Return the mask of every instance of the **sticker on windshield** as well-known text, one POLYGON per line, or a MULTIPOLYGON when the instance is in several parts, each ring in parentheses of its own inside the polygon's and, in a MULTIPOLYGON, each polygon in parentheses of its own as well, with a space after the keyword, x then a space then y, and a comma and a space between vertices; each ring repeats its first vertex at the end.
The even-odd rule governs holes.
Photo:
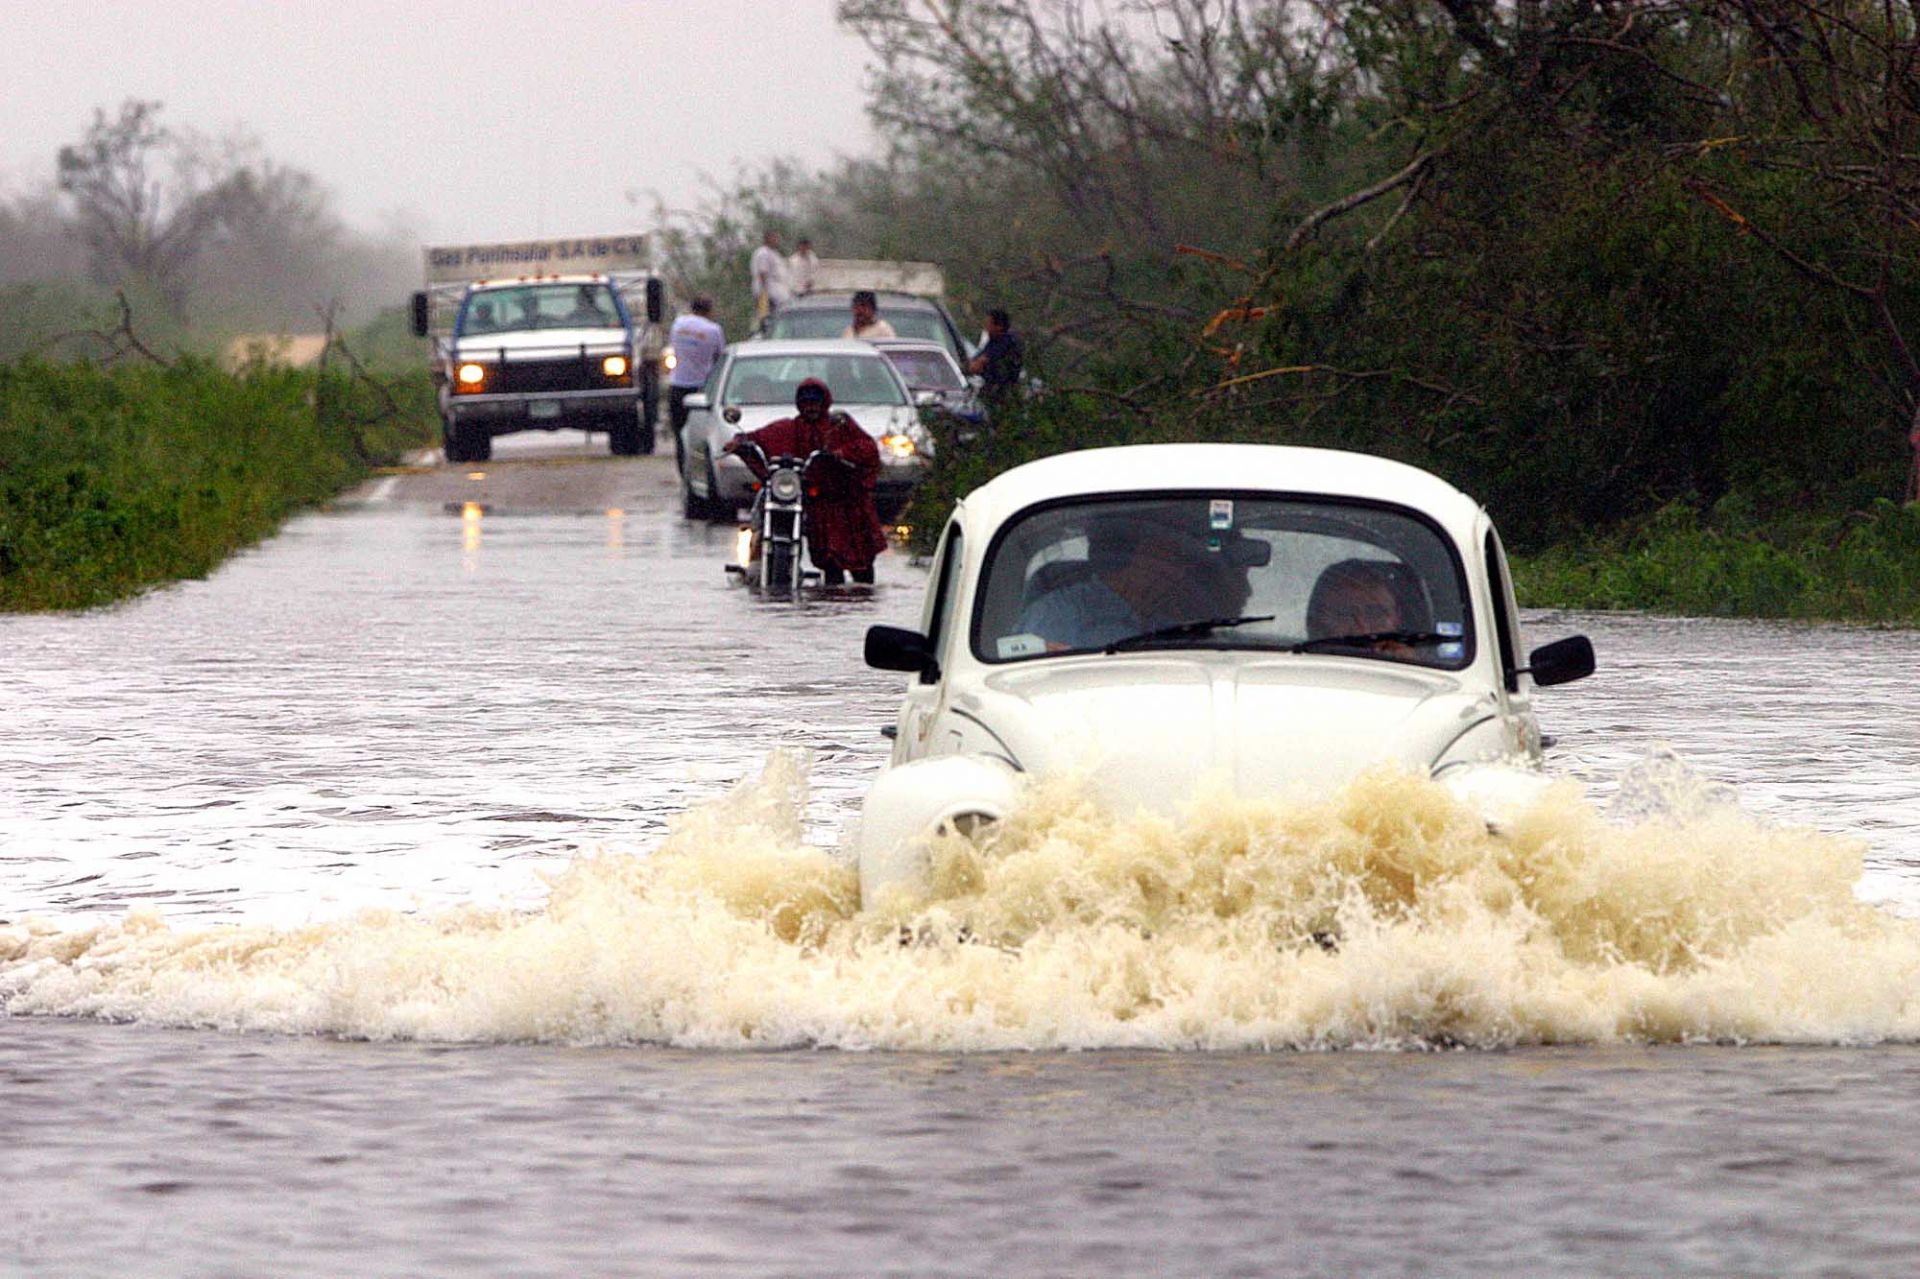
POLYGON ((997 654, 1002 660, 1038 655, 1047 651, 1043 637, 1028 632, 1000 637, 996 642, 997 654))
POLYGON ((1463 623, 1456 621, 1441 621, 1436 624, 1436 633, 1445 636, 1461 636, 1465 633, 1463 623))
POLYGON ((1229 499, 1214 499, 1210 501, 1209 518, 1209 528, 1215 530, 1228 530, 1233 527, 1234 517, 1234 502, 1229 499))
POLYGON ((1464 655, 1464 645, 1458 641, 1441 643, 1437 647, 1437 656, 1442 660, 1457 660, 1464 655))

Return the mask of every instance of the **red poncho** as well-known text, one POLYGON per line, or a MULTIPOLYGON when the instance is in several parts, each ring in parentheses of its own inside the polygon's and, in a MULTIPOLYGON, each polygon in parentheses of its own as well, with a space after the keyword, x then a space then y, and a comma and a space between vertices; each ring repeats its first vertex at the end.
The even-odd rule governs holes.
MULTIPOLYGON (((816 419, 798 416, 777 420, 744 436, 758 444, 770 458, 786 455, 804 459, 817 450, 824 450, 846 466, 821 458, 807 472, 806 524, 811 557, 816 567, 863 573, 886 546, 886 534, 875 509, 874 496, 880 465, 877 443, 848 415, 824 412, 816 419)), ((831 408, 831 394, 823 382, 809 378, 801 387, 817 387, 831 408)))

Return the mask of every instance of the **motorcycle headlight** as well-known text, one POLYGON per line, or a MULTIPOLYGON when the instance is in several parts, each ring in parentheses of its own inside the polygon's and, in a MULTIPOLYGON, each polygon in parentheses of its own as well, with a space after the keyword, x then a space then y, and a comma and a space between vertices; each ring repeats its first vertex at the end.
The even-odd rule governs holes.
POLYGON ((782 502, 792 502, 799 498, 802 486, 799 474, 792 470, 781 470, 773 473, 767 482, 767 492, 772 499, 782 502))

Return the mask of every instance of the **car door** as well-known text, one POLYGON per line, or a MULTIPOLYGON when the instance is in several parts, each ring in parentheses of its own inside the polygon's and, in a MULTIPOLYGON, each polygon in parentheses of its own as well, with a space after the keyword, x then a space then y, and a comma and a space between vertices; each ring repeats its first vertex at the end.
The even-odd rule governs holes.
POLYGON ((951 658, 964 644, 965 619, 958 608, 965 577, 966 544, 962 519, 957 513, 945 529, 932 571, 920 629, 932 640, 938 669, 937 677, 918 676, 909 686, 898 721, 894 760, 895 764, 940 753, 947 748, 937 733, 942 709, 945 704, 951 658))

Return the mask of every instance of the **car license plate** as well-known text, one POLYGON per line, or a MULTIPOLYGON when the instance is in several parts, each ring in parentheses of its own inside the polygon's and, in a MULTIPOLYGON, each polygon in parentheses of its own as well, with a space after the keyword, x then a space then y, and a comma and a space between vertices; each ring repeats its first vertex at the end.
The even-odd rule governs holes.
POLYGON ((561 404, 557 401, 535 401, 529 404, 528 411, 529 417, 535 419, 551 419, 559 417, 561 413, 561 404))

